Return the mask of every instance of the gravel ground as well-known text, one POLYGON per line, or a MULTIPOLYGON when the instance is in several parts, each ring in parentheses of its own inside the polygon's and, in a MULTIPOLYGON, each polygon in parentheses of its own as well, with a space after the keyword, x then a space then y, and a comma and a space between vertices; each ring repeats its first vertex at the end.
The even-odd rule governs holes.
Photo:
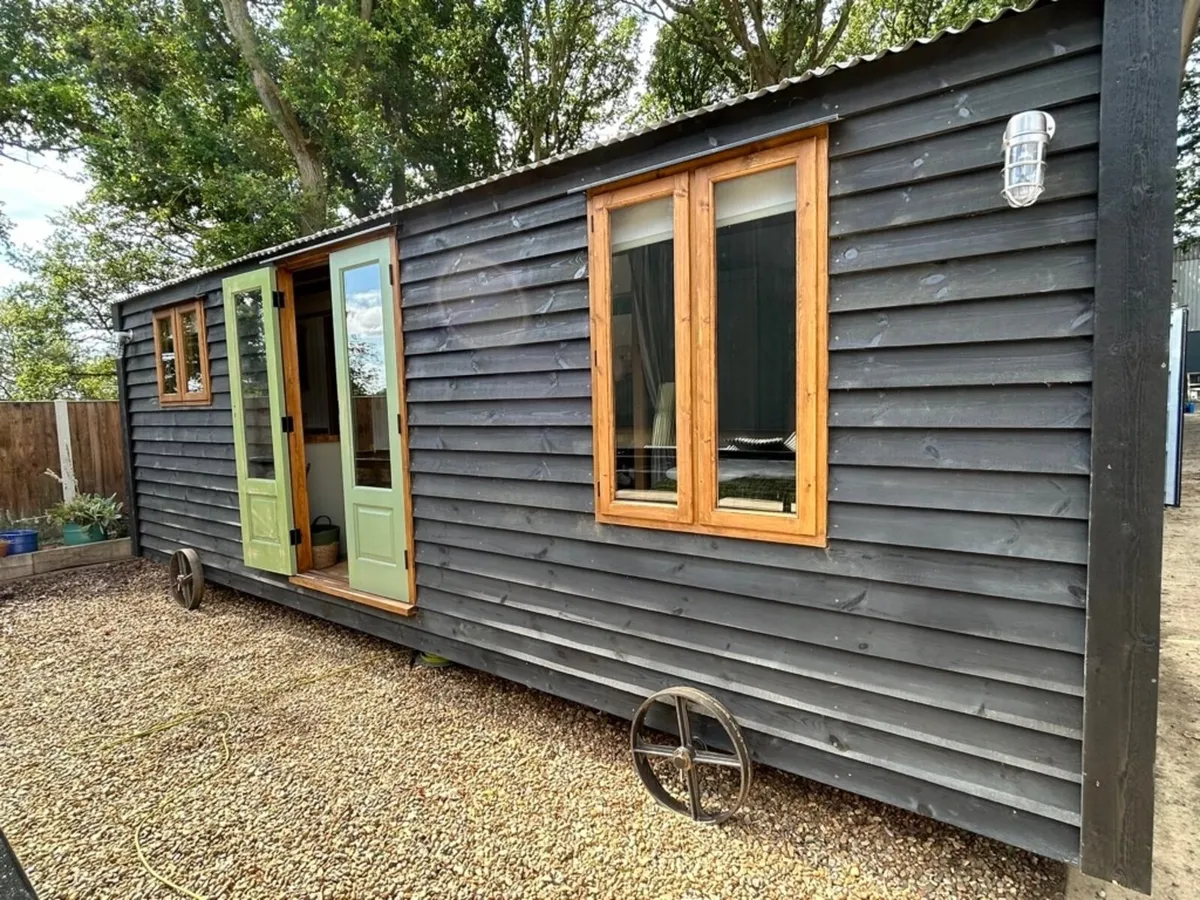
POLYGON ((408 650, 212 586, 201 611, 189 614, 167 599, 165 568, 136 561, 0 587, 0 773, 0 822, 42 897, 177 897, 145 872, 137 857, 136 832, 150 864, 179 885, 208 897, 672 897, 889 898, 1059 898, 1063 867, 997 843, 783 773, 759 768, 747 810, 722 827, 697 826, 656 806, 638 785, 628 761, 626 723, 477 672, 410 668, 408 650), (120 738, 198 710, 175 727, 116 744, 120 738))

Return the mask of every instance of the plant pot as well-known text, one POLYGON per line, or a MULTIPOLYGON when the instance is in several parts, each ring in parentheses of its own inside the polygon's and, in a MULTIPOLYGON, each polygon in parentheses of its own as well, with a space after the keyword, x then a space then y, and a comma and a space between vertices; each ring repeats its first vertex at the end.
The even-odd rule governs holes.
POLYGON ((38 549, 38 531, 31 529, 17 529, 19 530, 0 531, 0 540, 5 540, 9 544, 8 551, 9 555, 33 552, 38 549))
POLYGON ((101 541, 105 539, 105 531, 98 525, 84 526, 74 523, 67 523, 62 526, 64 545, 73 546, 101 541))

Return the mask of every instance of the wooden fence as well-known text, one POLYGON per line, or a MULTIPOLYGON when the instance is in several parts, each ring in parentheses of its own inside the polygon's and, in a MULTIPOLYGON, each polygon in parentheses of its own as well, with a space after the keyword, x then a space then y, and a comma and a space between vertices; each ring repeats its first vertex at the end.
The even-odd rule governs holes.
POLYGON ((41 515, 50 506, 77 493, 116 494, 119 500, 125 501, 123 442, 117 401, 60 401, 37 402, 0 402, 0 515, 17 518, 41 515), (44 473, 53 469, 63 480, 62 484, 44 473))

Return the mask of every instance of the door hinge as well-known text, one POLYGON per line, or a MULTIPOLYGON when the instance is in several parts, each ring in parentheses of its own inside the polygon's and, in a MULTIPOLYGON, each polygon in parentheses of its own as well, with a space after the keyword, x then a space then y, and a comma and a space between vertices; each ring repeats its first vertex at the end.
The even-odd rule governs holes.
POLYGON ((389 262, 388 266, 389 284, 394 286, 394 271, 393 264, 389 262))
POLYGON ((302 534, 300 528, 292 528, 289 533, 289 542, 291 546, 299 546, 302 541, 302 534))
POLYGON ((407 570, 409 567, 409 554, 407 549, 403 551, 404 564, 404 568, 407 570))
POLYGON ((397 423, 398 433, 403 434, 404 430, 403 419, 403 413, 397 413, 397 423))
POLYGON ((285 295, 283 291, 273 290, 272 293, 272 303, 275 308, 280 309, 285 308, 285 295))
POLYGON ((288 415, 281 418, 281 428, 283 433, 290 434, 294 432, 294 421, 292 416, 288 415))

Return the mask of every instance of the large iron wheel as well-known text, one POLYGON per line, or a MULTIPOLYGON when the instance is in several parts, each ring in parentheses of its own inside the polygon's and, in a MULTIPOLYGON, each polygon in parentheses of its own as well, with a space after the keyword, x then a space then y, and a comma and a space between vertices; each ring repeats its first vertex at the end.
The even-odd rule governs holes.
POLYGON ((205 586, 202 564, 196 551, 189 548, 178 550, 172 555, 169 566, 170 588, 172 596, 180 605, 189 610, 194 610, 198 608, 203 597, 205 586))
POLYGON ((631 748, 635 770, 646 789, 660 805, 702 823, 718 824, 727 820, 744 804, 752 783, 752 765, 748 748, 740 729, 730 712, 712 696, 693 688, 682 686, 669 688, 651 695, 640 707, 634 717, 631 729, 631 748), (703 780, 700 772, 704 768, 738 770, 739 782, 735 798, 714 808, 706 808, 703 799, 703 780), (646 717, 661 703, 673 709, 678 738, 674 745, 647 739, 646 717), (726 741, 733 749, 733 754, 712 750, 701 740, 693 736, 693 717, 696 713, 713 719, 725 733, 726 741), (653 763, 664 759, 670 762, 672 770, 679 775, 686 793, 686 800, 677 797, 668 790, 653 763))

